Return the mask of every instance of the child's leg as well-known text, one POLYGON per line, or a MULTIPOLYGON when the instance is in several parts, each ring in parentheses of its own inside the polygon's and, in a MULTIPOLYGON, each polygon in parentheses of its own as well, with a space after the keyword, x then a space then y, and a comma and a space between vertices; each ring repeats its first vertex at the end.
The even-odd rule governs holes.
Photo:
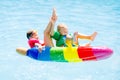
POLYGON ((49 22, 48 26, 47 27, 44 31, 44 38, 45 46, 51 46, 49 47, 54 46, 52 41, 51 34, 51 29, 53 26, 52 27, 52 22, 49 22))
POLYGON ((53 7, 53 11, 52 16, 48 25, 44 32, 44 41, 46 46, 51 46, 49 47, 54 46, 51 36, 54 34, 54 25, 57 19, 56 11, 53 7))
POLYGON ((88 35, 81 34, 77 32, 75 32, 74 35, 74 43, 77 44, 78 44, 78 40, 79 38, 82 39, 87 39, 93 41, 97 34, 97 32, 92 33, 94 34, 88 35))

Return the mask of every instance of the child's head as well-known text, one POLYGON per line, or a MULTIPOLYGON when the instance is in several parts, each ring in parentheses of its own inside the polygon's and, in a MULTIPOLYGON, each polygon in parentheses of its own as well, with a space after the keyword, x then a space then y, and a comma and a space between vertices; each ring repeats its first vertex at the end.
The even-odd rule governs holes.
POLYGON ((61 35, 67 35, 68 34, 68 30, 67 25, 63 24, 59 24, 57 27, 58 33, 59 31, 61 35))
POLYGON ((38 37, 39 39, 38 34, 36 30, 31 30, 27 32, 27 37, 28 39, 33 38, 38 39, 38 37))

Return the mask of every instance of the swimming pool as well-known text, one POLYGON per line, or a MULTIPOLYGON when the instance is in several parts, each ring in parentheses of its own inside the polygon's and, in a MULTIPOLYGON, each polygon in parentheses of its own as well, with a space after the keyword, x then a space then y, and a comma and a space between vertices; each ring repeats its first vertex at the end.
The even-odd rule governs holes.
MULTIPOLYGON (((0 48, 0 79, 3 80, 38 80, 36 79, 43 80, 96 80, 120 80, 120 68, 119 70, 120 64, 120 56, 119 52, 120 46, 119 48, 120 41, 119 43, 120 37, 119 38, 120 31, 120 26, 119 28, 120 22, 120 0, 109 0, 74 0, 76 1, 70 0, 33 0, 0 0, 0 43, 1 41, 0 48), (47 62, 37 61, 32 59, 25 56, 22 56, 16 53, 15 49, 20 46, 27 47, 28 47, 27 40, 26 36, 25 35, 26 31, 30 29, 36 29, 38 30, 40 35, 39 35, 42 40, 43 38, 43 31, 47 25, 48 22, 51 15, 52 9, 54 6, 57 10, 58 20, 56 23, 56 25, 61 22, 67 24, 69 27, 69 32, 72 33, 75 31, 79 31, 79 32, 87 34, 91 34, 92 32, 96 31, 99 33, 93 43, 92 41, 92 46, 107 46, 113 49, 114 50, 114 54, 109 58, 105 60, 94 62, 72 63, 67 63, 47 62)), ((81 43, 85 43, 82 40, 81 43)))

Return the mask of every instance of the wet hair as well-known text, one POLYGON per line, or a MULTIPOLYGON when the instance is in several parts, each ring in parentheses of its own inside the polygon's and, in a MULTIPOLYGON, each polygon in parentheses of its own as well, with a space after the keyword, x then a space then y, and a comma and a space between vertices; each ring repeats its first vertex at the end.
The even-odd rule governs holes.
POLYGON ((31 31, 28 31, 26 35, 28 40, 29 38, 30 40, 31 35, 32 37, 33 31, 34 30, 29 30, 31 31))

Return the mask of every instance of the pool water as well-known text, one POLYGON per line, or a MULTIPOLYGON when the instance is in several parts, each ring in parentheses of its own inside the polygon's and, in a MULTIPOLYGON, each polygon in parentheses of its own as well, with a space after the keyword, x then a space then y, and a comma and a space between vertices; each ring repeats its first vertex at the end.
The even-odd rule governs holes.
MULTIPOLYGON (((119 52, 120 46, 119 48, 120 42, 120 9, 120 0, 0 0, 0 43, 1 41, 0 48, 0 79, 3 80, 120 80, 120 50, 119 52), (68 24, 67 25, 69 29, 69 33, 74 33, 72 32, 78 31, 81 33, 89 35, 96 31, 98 32, 98 34, 94 41, 93 41, 91 45, 94 46, 105 46, 109 47, 114 50, 114 54, 109 58, 104 60, 98 61, 89 62, 73 63, 67 63, 49 62, 37 61, 25 56, 19 55, 21 54, 16 53, 15 49, 18 47, 24 47, 28 48, 29 47, 27 43, 26 32, 31 29, 35 29, 38 30, 40 39, 43 39, 43 32, 49 21, 52 11, 53 6, 54 7, 55 7, 57 11, 58 19, 56 23, 55 28, 56 29, 57 24, 62 23, 68 24)), ((80 44, 87 42, 89 41, 84 41, 80 40, 80 44)))

